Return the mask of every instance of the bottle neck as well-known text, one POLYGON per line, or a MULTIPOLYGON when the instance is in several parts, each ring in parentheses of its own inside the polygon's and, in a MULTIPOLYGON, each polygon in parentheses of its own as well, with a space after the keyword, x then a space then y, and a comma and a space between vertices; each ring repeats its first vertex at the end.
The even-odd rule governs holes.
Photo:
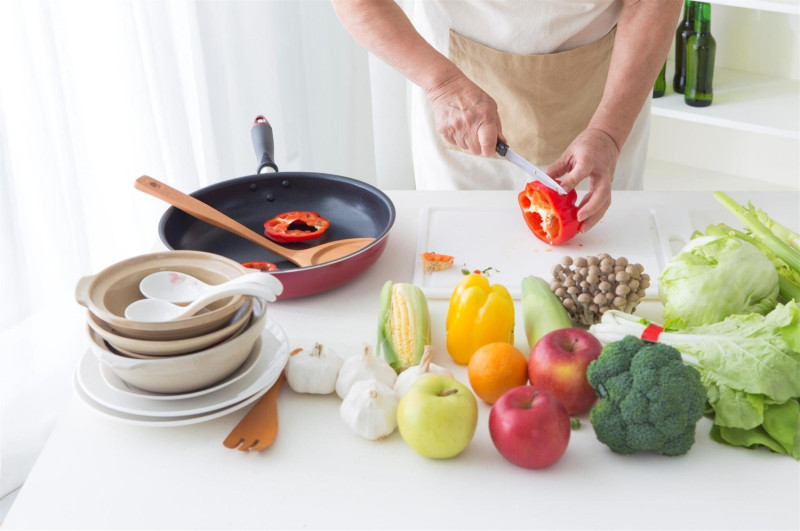
POLYGON ((709 34, 711 30, 711 7, 710 3, 704 2, 694 2, 694 31, 699 34, 709 34))

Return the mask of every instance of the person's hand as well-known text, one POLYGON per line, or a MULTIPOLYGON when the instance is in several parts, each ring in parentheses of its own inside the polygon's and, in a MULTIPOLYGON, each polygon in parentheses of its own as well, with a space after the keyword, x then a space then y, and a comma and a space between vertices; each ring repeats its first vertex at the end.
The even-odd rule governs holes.
POLYGON ((619 153, 617 145, 612 137, 600 129, 588 128, 579 134, 567 148, 558 160, 548 166, 545 173, 558 180, 567 192, 588 176, 590 180, 587 193, 579 204, 578 219, 583 222, 581 232, 585 232, 592 228, 602 217, 611 203, 611 186, 619 153))
POLYGON ((489 157, 494 156, 498 137, 503 138, 496 102, 478 86, 462 74, 437 87, 428 94, 433 108, 437 130, 446 141, 474 154, 489 157))

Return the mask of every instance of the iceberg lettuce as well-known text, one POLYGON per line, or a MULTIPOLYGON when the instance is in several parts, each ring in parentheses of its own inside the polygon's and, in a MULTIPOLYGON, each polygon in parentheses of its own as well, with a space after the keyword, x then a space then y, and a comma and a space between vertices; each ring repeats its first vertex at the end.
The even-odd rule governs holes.
POLYGON ((779 290, 778 275, 772 262, 754 245, 730 235, 709 235, 694 237, 677 255, 672 258, 660 276, 659 296, 664 306, 664 327, 670 329, 681 329, 715 323, 735 314, 766 314, 775 307, 779 290))

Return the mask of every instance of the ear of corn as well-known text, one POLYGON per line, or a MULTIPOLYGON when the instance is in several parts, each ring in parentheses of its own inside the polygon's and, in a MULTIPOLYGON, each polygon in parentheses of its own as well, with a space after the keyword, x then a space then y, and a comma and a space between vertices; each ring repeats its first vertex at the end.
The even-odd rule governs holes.
POLYGON ((398 373, 420 362, 425 346, 430 344, 430 316, 426 298, 420 288, 412 284, 387 281, 384 285, 381 293, 378 332, 377 355, 383 357, 398 373))

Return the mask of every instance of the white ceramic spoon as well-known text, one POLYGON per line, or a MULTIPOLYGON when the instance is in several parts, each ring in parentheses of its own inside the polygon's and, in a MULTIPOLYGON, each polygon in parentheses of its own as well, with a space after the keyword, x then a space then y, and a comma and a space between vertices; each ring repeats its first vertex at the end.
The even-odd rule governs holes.
POLYGON ((178 319, 192 315, 212 302, 216 300, 234 295, 241 294, 261 298, 268 302, 274 302, 278 295, 282 292, 282 288, 276 292, 273 288, 259 283, 247 283, 241 282, 231 286, 227 283, 216 286, 208 290, 200 297, 187 306, 180 306, 164 300, 147 298, 135 301, 126 307, 125 314, 127 319, 143 322, 160 322, 178 319))
POLYGON ((142 279, 139 285, 140 292, 146 297, 152 299, 159 299, 174 303, 189 303, 200 297, 211 289, 224 285, 233 286, 243 282, 248 283, 262 284, 275 290, 282 290, 282 285, 275 277, 268 273, 260 272, 248 273, 219 285, 210 285, 186 273, 171 271, 159 271, 148 275, 142 279))

